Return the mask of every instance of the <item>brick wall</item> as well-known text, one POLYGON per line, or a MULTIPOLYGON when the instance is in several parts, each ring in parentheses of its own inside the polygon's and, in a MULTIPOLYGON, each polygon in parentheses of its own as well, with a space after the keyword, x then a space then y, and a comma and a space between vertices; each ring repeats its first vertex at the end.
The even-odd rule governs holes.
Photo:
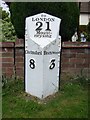
POLYGON ((73 75, 77 76, 75 75, 79 75, 83 74, 85 76, 90 77, 90 42, 80 43, 82 42, 74 42, 76 43, 70 42, 64 42, 62 45, 62 51, 61 62, 62 60, 61 70, 62 74, 68 74, 73 76, 73 75))
MULTIPOLYGON (((61 64, 61 74, 64 75, 68 75, 66 74, 73 76, 73 75, 77 76, 75 75, 80 75, 82 71, 82 74, 88 77, 90 77, 90 42, 83 43, 77 42, 74 43, 70 42, 64 42, 62 43, 62 47, 61 64)), ((24 75, 24 43, 22 39, 17 39, 15 43, 11 42, 6 42, 8 43, 3 42, 2 45, 0 43, 0 53, 2 53, 2 57, 0 54, 0 63, 2 60, 2 74, 6 76, 11 77, 15 75, 21 77, 25 76, 24 75)))
POLYGON ((13 43, 3 43, 2 46, 2 52, 0 47, 0 53, 2 53, 2 58, 1 57, 0 55, 0 59, 2 59, 2 70, 2 74, 10 77, 10 76, 14 75, 14 65, 13 52, 13 43))
MULTIPOLYGON (((2 73, 3 75, 8 77, 12 77, 16 75, 16 76, 23 77, 24 75, 24 43, 22 39, 18 39, 20 40, 16 40, 15 44, 13 41, 13 43, 11 42, 3 42, 1 47, 0 48, 0 53, 2 53, 2 73), (1 52, 1 48, 2 46, 2 50, 1 52)), ((1 56, 0 58, 1 60, 1 56)))

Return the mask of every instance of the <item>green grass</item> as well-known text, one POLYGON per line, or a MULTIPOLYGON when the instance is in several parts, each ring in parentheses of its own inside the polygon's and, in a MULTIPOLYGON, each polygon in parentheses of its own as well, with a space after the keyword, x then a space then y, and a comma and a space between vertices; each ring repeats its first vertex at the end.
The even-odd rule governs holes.
POLYGON ((61 91, 60 91, 54 95, 49 97, 42 101, 36 98, 32 97, 25 93, 23 89, 24 89, 24 84, 22 80, 15 80, 7 83, 5 87, 3 89, 2 98, 2 117, 5 118, 88 118, 88 92, 87 88, 85 88, 81 85, 76 82, 68 82, 62 85, 61 87, 61 91))

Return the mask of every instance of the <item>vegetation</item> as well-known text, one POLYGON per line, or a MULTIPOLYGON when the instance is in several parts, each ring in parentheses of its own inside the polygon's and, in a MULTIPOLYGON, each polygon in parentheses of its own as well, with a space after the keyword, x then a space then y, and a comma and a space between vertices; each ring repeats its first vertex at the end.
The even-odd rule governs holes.
POLYGON ((2 12, 0 7, 0 42, 2 39, 2 20, 1 22, 2 16, 2 12))
POLYGON ((89 21, 88 26, 87 28, 89 33, 90 33, 90 23, 89 21))
POLYGON ((13 24, 15 28, 16 33, 19 38, 24 38, 25 32, 24 34, 25 28, 25 19, 26 17, 34 15, 42 12, 46 12, 47 13, 58 17, 62 19, 61 24, 60 34, 62 37, 62 39, 63 41, 70 40, 76 29, 78 25, 79 11, 77 4, 78 3, 70 2, 65 2, 67 3, 59 2, 60 3, 54 2, 56 3, 52 2, 49 3, 45 2, 44 3, 42 2, 39 3, 33 2, 28 3, 24 2, 26 3, 20 2, 21 3, 16 2, 12 2, 10 5, 11 19, 13 24))
POLYGON ((79 31, 80 33, 84 31, 85 32, 87 32, 87 25, 80 25, 79 27, 79 31))
POLYGON ((90 41, 90 21, 87 26, 88 34, 88 41, 90 41))
POLYGON ((85 84, 82 83, 88 83, 88 79, 86 79, 81 77, 77 77, 67 82, 63 82, 63 84, 61 79, 61 89, 59 92, 54 95, 49 97, 44 100, 43 101, 29 95, 24 92, 24 82, 21 80, 14 80, 7 82, 6 86, 4 86, 2 93, 2 100, 3 98, 2 105, 2 117, 5 118, 88 118, 88 103, 87 84, 84 85, 86 86, 81 86, 85 84))
POLYGON ((90 23, 89 21, 88 25, 80 25, 79 28, 79 33, 83 33, 86 39, 86 41, 90 41, 90 23))
POLYGON ((4 41, 15 41, 16 37, 15 31, 10 19, 9 15, 10 14, 5 12, 7 11, 3 11, 1 7, 0 10, 2 13, 2 19, 0 19, 0 28, 3 28, 1 29, 2 33, 0 31, 0 42, 1 40, 4 41))

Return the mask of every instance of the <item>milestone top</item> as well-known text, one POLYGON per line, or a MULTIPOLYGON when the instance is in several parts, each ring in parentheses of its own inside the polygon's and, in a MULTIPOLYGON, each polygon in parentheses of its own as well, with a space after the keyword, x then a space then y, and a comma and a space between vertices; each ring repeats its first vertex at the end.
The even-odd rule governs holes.
POLYGON ((61 19, 57 17, 50 15, 46 13, 39 13, 41 14, 34 15, 26 18, 26 27, 25 25, 26 35, 29 37, 27 38, 32 40, 38 44, 42 44, 46 43, 50 42, 49 43, 53 41, 58 38, 59 34, 60 25, 61 19))

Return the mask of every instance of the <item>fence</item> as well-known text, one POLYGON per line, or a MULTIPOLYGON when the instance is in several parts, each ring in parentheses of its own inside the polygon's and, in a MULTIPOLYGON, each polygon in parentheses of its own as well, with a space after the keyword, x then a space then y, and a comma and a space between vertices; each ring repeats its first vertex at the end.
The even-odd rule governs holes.
MULTIPOLYGON (((61 74, 64 75, 68 75, 66 74, 73 76, 73 75, 77 76, 75 75, 80 75, 81 73, 81 71, 84 76, 90 77, 90 42, 80 43, 82 42, 64 42, 62 43, 62 47, 61 64, 61 74)), ((8 77, 11 77, 16 75, 16 76, 20 77, 24 77, 24 40, 22 39, 17 39, 15 43, 13 42, 3 42, 1 47, 0 45, 0 62, 2 62, 2 74, 8 77)))

